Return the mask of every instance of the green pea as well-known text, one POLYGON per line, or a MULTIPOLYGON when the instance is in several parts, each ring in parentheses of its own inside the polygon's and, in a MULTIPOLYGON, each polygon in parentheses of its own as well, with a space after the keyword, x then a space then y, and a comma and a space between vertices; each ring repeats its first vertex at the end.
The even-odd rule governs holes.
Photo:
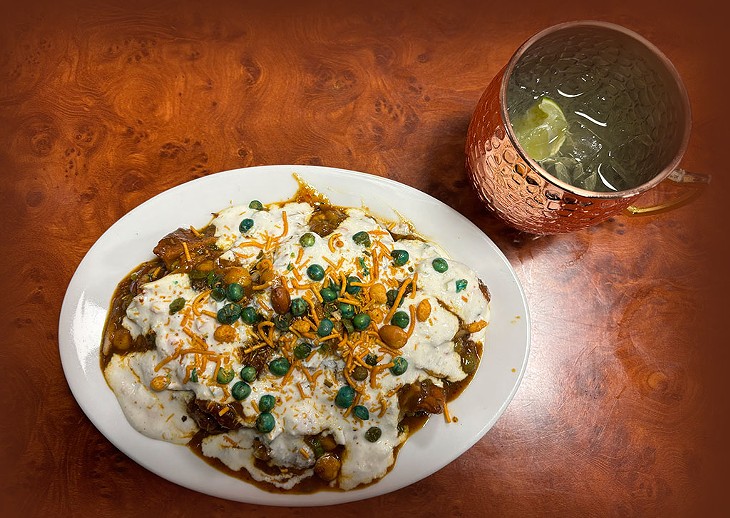
POLYGON ((335 398, 335 404, 342 408, 349 408, 352 404, 354 400, 356 392, 353 388, 348 385, 345 385, 339 389, 337 394, 335 398))
POLYGON ((437 258, 432 261, 432 266, 434 270, 440 273, 445 273, 448 269, 448 264, 446 260, 442 258, 437 258))
POLYGON ((406 371, 408 367, 408 363, 406 359, 400 356, 393 359, 394 366, 389 369, 391 373, 395 376, 402 375, 406 371))
POLYGON ((262 203, 258 200, 252 200, 249 204, 249 208, 259 211, 264 209, 264 207, 262 203))
POLYGON ((217 383, 225 385, 229 383, 235 378, 235 373, 233 369, 227 369, 220 367, 218 371, 216 378, 217 383))
POLYGON ((267 412, 262 412, 257 418, 256 423, 256 427, 258 431, 262 433, 266 433, 270 432, 274 429, 275 425, 275 418, 271 413, 267 412))
POLYGON ((368 370, 364 367, 360 365, 357 365, 353 370, 352 374, 352 378, 358 381, 364 381, 368 376, 368 370))
POLYGON ((355 310, 353 305, 346 303, 339 303, 338 308, 343 318, 353 318, 355 310))
POLYGON ((239 376, 242 380, 250 383, 256 380, 257 374, 256 368, 252 366, 246 366, 241 369, 239 376))
POLYGON ((325 318, 320 321, 317 331, 318 336, 323 337, 327 336, 331 334, 334 326, 332 320, 325 318))
POLYGON ((302 360, 306 358, 311 354, 312 348, 310 344, 306 343, 300 343, 295 347, 293 352, 296 359, 302 360))
POLYGON ((275 407, 276 401, 275 395, 266 394, 261 396, 258 403, 258 407, 260 412, 269 412, 275 407))
POLYGON ((259 320, 259 316, 255 308, 251 306, 248 306, 241 309, 241 318, 243 322, 247 324, 252 325, 256 324, 259 320))
POLYGON ((306 314, 308 309, 308 303, 304 299, 300 298, 296 298, 291 301, 291 307, 290 305, 291 313, 295 316, 301 316, 306 314))
POLYGON ((243 234, 247 233, 254 225, 254 220, 250 218, 246 218, 241 221, 241 222, 239 226, 239 231, 243 234))
POLYGON ((341 289, 341 285, 330 277, 328 281, 328 283, 327 287, 332 290, 338 295, 341 289))
POLYGON ((320 294, 324 302, 331 302, 335 301, 338 297, 338 292, 330 288, 324 288, 320 290, 320 294))
POLYGON ((456 291, 457 293, 462 291, 465 290, 468 284, 468 281, 464 279, 458 279, 455 283, 456 291))
MULTIPOLYGON (((391 289, 386 292, 387 302, 388 307, 392 307, 395 302, 396 299, 398 294, 398 290, 396 289, 391 289)), ((398 306, 400 307, 403 303, 403 298, 400 299, 398 306)))
POLYGON ((409 253, 405 250, 396 249, 391 252, 391 256, 393 259, 393 264, 396 266, 403 266, 408 262, 409 258, 409 253))
POLYGON ((371 243, 369 234, 365 231, 359 231, 352 236, 353 241, 357 244, 366 247, 370 247, 371 243))
POLYGON ((174 299, 169 305, 169 314, 174 314, 180 311, 185 305, 186 300, 182 297, 181 297, 174 299))
POLYGON ((364 330, 369 326, 371 322, 371 318, 368 314, 364 313, 360 313, 355 315, 352 321, 354 328, 360 331, 364 330))
POLYGON ((211 294, 211 298, 218 302, 223 301, 226 297, 226 291, 223 287, 219 286, 217 286, 212 289, 211 294))
POLYGON ((318 264, 311 264, 307 269, 307 274, 309 278, 315 281, 321 281, 324 277, 325 274, 322 266, 318 264))
POLYGON ((252 389, 249 384, 243 381, 237 381, 233 386, 231 390, 231 394, 234 398, 239 401, 246 399, 250 394, 252 389))
POLYGON ((281 377, 287 374, 290 368, 290 362, 284 357, 277 357, 269 362, 268 367, 270 372, 277 377, 281 377))
POLYGON ((302 247, 310 247, 314 245, 315 243, 315 239, 316 239, 313 233, 309 232, 307 232, 300 237, 299 242, 302 247))
POLYGON ((241 315, 242 309, 240 305, 236 303, 228 303, 220 309, 217 313, 217 319, 219 323, 224 324, 233 324, 241 315))
POLYGON ((380 438, 382 434, 381 428, 377 427, 370 427, 365 433, 365 437, 367 441, 372 442, 377 442, 380 438))
POLYGON ((356 276, 348 276, 347 279, 346 292, 350 294, 355 295, 361 291, 361 287, 353 285, 353 283, 360 283, 362 282, 360 278, 356 276))
POLYGON ((243 298, 244 294, 244 290, 243 286, 235 282, 230 284, 226 288, 226 295, 229 300, 233 302, 238 302, 243 298))
POLYGON ((355 417, 359 419, 364 421, 369 419, 369 413, 368 409, 364 406, 360 405, 356 405, 353 409, 352 412, 355 417))
POLYGON ((282 315, 277 315, 273 318, 273 322, 277 330, 284 332, 288 331, 293 317, 291 313, 287 312, 286 314, 282 315))
POLYGON ((410 320, 409 314, 404 311, 397 311, 392 317, 390 323, 394 325, 404 329, 408 327, 410 320))
POLYGON ((377 355, 370 353, 365 356, 365 363, 371 366, 374 366, 378 364, 378 360, 377 355))
POLYGON ((198 377, 197 368, 193 368, 189 379, 192 382, 198 382, 198 377))

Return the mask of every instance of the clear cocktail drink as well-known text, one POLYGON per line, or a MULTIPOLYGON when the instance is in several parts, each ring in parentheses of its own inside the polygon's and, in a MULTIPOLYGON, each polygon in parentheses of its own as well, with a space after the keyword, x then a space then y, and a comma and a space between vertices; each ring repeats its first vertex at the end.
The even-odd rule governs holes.
POLYGON ((670 88, 676 88, 662 64, 638 41, 591 29, 582 31, 577 30, 566 39, 563 35, 549 36, 532 47, 521 57, 510 78, 507 91, 507 104, 509 117, 517 138, 524 151, 551 175, 564 182, 591 191, 623 191, 644 184, 662 171, 677 146, 666 144, 682 138, 683 125, 676 115, 682 113, 680 101, 670 88))

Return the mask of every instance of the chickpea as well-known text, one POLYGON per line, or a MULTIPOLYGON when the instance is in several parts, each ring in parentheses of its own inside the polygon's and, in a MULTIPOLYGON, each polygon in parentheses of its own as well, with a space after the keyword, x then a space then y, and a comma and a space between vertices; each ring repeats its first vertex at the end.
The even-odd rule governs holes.
POLYGON ((293 321, 290 325, 290 329, 292 329, 298 332, 303 333, 309 332, 311 328, 311 324, 306 320, 300 319, 302 320, 297 320, 293 321))
POLYGON ((386 345, 395 349, 398 349, 404 346, 408 339, 407 333, 400 327, 393 325, 385 325, 380 328, 378 332, 381 339, 386 345))
POLYGON ((314 468, 315 473, 323 480, 328 481, 332 481, 337 477, 340 470, 341 464, 340 460, 334 455, 330 453, 326 453, 316 460, 314 468))
POLYGON ((370 310, 369 309, 369 313, 371 317, 371 321, 377 323, 378 323, 382 322, 385 316, 385 312, 377 307, 370 310))
POLYGON ((372 300, 376 303, 381 304, 385 304, 387 301, 386 289, 384 285, 380 283, 376 283, 370 287, 370 296, 372 300))
POLYGON ((325 435, 320 437, 320 443, 325 451, 331 451, 335 449, 337 445, 334 438, 330 435, 325 435))
POLYGON ((132 339, 130 333, 126 329, 120 328, 115 331, 113 335, 112 342, 114 348, 118 351, 126 351, 131 347, 132 343, 132 339))
POLYGON ((215 263, 211 260, 204 260, 196 265, 196 269, 203 272, 207 272, 212 271, 215 267, 215 263))
POLYGON ((230 267, 225 270, 223 277, 224 282, 227 284, 237 283, 244 287, 249 287, 252 285, 252 281, 251 276, 247 269, 240 267, 230 267))
POLYGON ((223 342, 227 343, 234 342, 238 337, 237 331, 231 325, 226 324, 218 326, 214 332, 214 338, 219 342, 223 342))
POLYGON ((486 327, 488 325, 486 321, 482 320, 478 320, 465 326, 466 330, 470 333, 474 333, 480 331, 486 327))
POLYGON ((159 392, 167 388, 170 384, 170 380, 169 376, 164 375, 160 375, 153 378, 150 383, 150 388, 155 391, 159 392))
POLYGON ((428 299, 423 299, 418 305, 416 309, 416 316, 418 321, 423 322, 427 320, 430 315, 431 311, 431 305, 428 299))

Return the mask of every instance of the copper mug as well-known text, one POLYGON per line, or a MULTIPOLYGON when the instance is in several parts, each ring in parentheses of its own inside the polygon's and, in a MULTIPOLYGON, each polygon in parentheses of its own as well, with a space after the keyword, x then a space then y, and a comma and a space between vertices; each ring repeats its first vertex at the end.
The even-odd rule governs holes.
MULTIPOLYGON (((687 147, 690 131, 690 106, 685 88, 674 66, 656 47, 639 35, 623 27, 603 22, 583 21, 565 23, 545 29, 526 41, 489 85, 479 101, 469 125, 466 144, 466 164, 473 184, 482 201, 508 224, 520 230, 535 234, 553 234, 575 231, 597 224, 619 213, 652 214, 682 205, 695 198, 710 176, 687 172, 677 167, 687 147), (507 100, 509 81, 519 64, 533 64, 544 69, 554 81, 569 81, 569 71, 560 68, 578 63, 596 79, 593 86, 601 94, 601 88, 617 88, 614 77, 620 77, 619 88, 630 89, 633 83, 629 71, 620 69, 621 63, 615 63, 619 70, 594 70, 607 64, 604 59, 593 54, 610 55, 615 48, 630 49, 653 69, 667 92, 669 108, 659 115, 649 114, 654 124, 651 131, 655 141, 646 160, 638 184, 624 190, 604 192, 591 191, 570 184, 551 174, 522 149, 512 128, 507 100), (688 187, 684 194, 675 200, 651 207, 641 208, 631 205, 638 197, 664 180, 682 183, 688 187)), ((652 107, 643 106, 644 110, 651 111, 652 107)))

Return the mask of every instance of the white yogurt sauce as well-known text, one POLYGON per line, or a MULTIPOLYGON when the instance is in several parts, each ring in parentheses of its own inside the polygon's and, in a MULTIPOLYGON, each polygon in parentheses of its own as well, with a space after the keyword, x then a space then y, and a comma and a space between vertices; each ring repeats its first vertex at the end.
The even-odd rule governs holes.
MULTIPOLYGON (((374 387, 369 381, 362 382, 358 404, 369 409, 369 420, 363 421, 333 403, 339 388, 348 383, 343 374, 347 364, 340 355, 314 353, 282 379, 265 370, 250 384, 251 394, 241 402, 244 428, 206 437, 202 443, 203 455, 216 458, 233 470, 246 469, 254 479, 288 490, 312 474, 316 456, 304 437, 327 433, 344 448, 340 473, 330 485, 348 490, 384 477, 394 460, 394 450, 406 437, 398 434, 399 411, 397 391, 402 385, 429 379, 439 386, 444 379, 454 382, 466 378, 452 340, 460 325, 489 320, 489 304, 480 290, 477 275, 466 266, 448 259, 448 271, 439 274, 431 264, 435 258, 448 256, 438 245, 414 239, 393 240, 386 227, 360 209, 346 209, 347 217, 329 237, 314 236, 314 245, 303 249, 298 239, 309 230, 308 223, 314 208, 306 203, 273 204, 261 212, 245 206, 228 208, 216 214, 211 223, 216 227, 217 246, 224 251, 221 257, 251 268, 263 249, 270 255, 276 275, 286 280, 292 297, 313 297, 306 267, 317 263, 332 274, 357 275, 367 284, 377 268, 380 284, 396 289, 400 282, 417 275, 415 296, 405 295, 401 309, 407 313, 426 298, 432 309, 426 322, 415 322, 408 342, 397 353, 408 361, 408 369, 398 377, 383 369, 374 387), (264 435, 255 429, 256 404, 264 393, 275 395, 278 402, 271 412, 275 419, 275 428, 264 435), (255 438, 267 445, 272 464, 286 469, 274 476, 259 469, 254 462, 253 447, 255 438), (408 251, 410 260, 403 266, 395 267, 391 257, 383 252, 397 249, 408 251), (369 248, 355 242, 352 236, 361 231, 368 232, 372 243, 369 248), (365 431, 377 425, 383 434, 375 443, 365 440, 365 431), (238 226, 244 218, 254 220, 251 229, 242 234, 238 226)), ((152 351, 112 357, 104 373, 132 426, 149 437, 185 444, 198 429, 192 418, 187 417, 185 406, 192 397, 225 405, 234 402, 229 387, 241 379, 236 376, 229 386, 220 385, 214 378, 218 363, 210 361, 203 367, 199 356, 184 352, 202 346, 237 374, 243 366, 235 349, 249 347, 257 338, 257 329, 238 320, 233 326, 238 337, 231 343, 218 342, 213 335, 219 324, 213 316, 227 303, 205 296, 193 309, 192 304, 201 293, 192 289, 188 274, 170 274, 144 286, 128 307, 123 324, 134 336, 155 332, 155 347, 152 351), (166 389, 157 392, 149 388, 153 378, 161 376, 169 382, 166 389), (170 303, 181 296, 186 302, 184 309, 170 315, 170 303)), ((270 287, 260 291, 252 303, 260 312, 270 316, 270 287)), ((470 339, 482 343, 486 334, 483 328, 471 334, 470 339)), ((382 364, 393 358, 381 353, 382 364)))

